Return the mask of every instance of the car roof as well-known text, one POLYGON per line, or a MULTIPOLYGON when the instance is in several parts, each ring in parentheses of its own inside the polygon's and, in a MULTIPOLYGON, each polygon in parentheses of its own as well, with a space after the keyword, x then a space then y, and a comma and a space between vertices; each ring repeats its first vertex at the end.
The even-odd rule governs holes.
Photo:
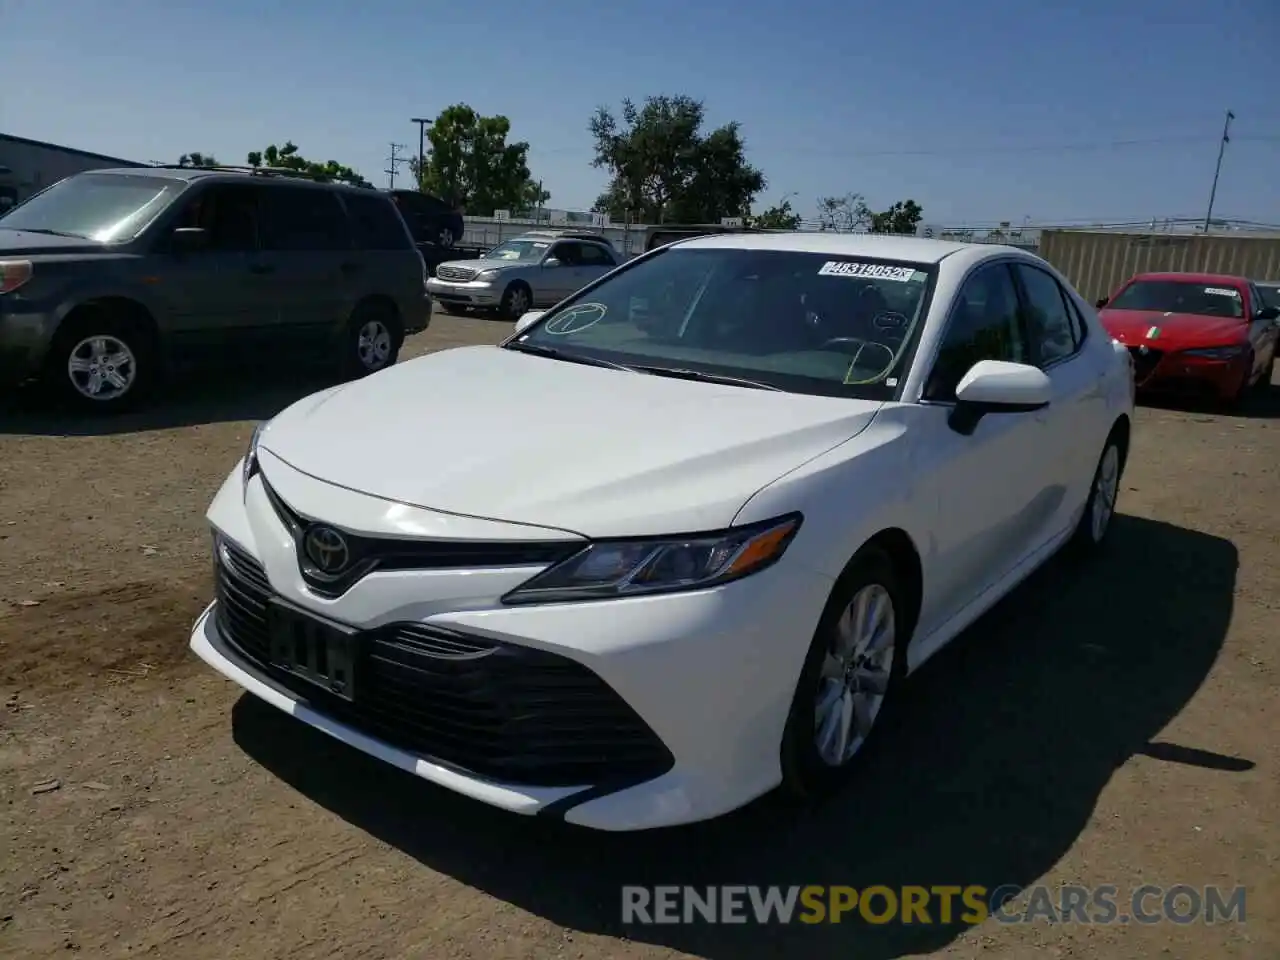
POLYGON ((762 250, 784 252, 801 252, 872 258, 934 264, 953 254, 967 250, 1007 253, 1015 248, 989 244, 971 244, 906 236, 804 231, 770 233, 721 233, 674 241, 668 248, 762 250))
POLYGON ((1164 272, 1150 272, 1137 274, 1130 278, 1130 282, 1139 280, 1148 281, 1173 281, 1197 284, 1238 284, 1251 282, 1246 278, 1240 275, 1207 273, 1168 271, 1164 272))

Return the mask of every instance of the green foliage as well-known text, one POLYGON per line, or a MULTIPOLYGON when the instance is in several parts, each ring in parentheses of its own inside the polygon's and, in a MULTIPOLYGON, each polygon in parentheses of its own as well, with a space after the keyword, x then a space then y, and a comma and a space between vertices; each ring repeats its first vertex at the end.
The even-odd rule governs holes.
POLYGON ((468 215, 489 216, 497 209, 525 211, 545 203, 550 197, 532 177, 527 160, 529 145, 525 142, 507 143, 511 123, 506 116, 483 117, 466 104, 455 104, 442 111, 427 131, 430 148, 421 172, 416 158, 409 160, 412 174, 423 190, 462 208, 468 215))
POLYGON ((823 231, 850 232, 865 230, 870 224, 873 216, 861 194, 850 193, 843 196, 834 196, 820 197, 817 201, 819 229, 823 231))
POLYGON ((750 218, 749 225, 755 227, 764 229, 795 230, 799 228, 802 218, 792 210, 789 200, 784 200, 781 204, 775 205, 750 218))
POLYGON ((609 189, 598 198, 592 210, 608 213, 613 220, 625 220, 629 215, 638 222, 714 223, 725 217, 749 217, 751 201, 767 185, 764 176, 747 162, 739 125, 735 121, 703 134, 704 104, 687 96, 649 96, 640 108, 630 99, 622 101, 621 122, 605 107, 598 108, 587 126, 595 142, 594 166, 610 172, 609 189))
POLYGON ((181 167, 209 167, 218 165, 218 161, 211 153, 195 152, 181 154, 178 164, 181 167))
POLYGON ((922 207, 911 199, 894 203, 888 210, 871 215, 871 230, 876 233, 903 234, 914 235, 922 216, 922 207))
POLYGON ((281 148, 273 144, 261 151, 250 152, 246 159, 247 164, 253 167, 281 168, 300 172, 311 176, 349 183, 357 186, 372 187, 370 183, 350 167, 338 163, 332 160, 321 162, 307 160, 298 153, 298 147, 291 141, 287 141, 281 148))

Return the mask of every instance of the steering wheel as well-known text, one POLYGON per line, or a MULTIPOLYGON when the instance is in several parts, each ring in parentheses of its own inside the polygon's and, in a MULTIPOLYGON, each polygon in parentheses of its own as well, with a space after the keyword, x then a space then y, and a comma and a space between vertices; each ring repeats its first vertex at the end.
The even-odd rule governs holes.
POLYGON ((825 350, 833 346, 852 343, 858 345, 858 352, 871 343, 867 340, 860 338, 846 336, 844 337, 837 337, 829 339, 822 344, 820 349, 825 350))

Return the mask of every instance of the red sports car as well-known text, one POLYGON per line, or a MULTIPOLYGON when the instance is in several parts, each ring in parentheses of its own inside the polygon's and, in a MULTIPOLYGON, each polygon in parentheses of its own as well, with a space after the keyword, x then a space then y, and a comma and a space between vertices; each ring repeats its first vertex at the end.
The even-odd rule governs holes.
POLYGON ((1253 385, 1265 388, 1271 383, 1280 337, 1280 309, 1268 305, 1254 283, 1246 278, 1224 275, 1184 273, 1149 273, 1133 276, 1114 296, 1097 301, 1100 319, 1112 337, 1128 347, 1134 361, 1136 386, 1143 392, 1195 392, 1212 395, 1228 403, 1238 402, 1253 385))

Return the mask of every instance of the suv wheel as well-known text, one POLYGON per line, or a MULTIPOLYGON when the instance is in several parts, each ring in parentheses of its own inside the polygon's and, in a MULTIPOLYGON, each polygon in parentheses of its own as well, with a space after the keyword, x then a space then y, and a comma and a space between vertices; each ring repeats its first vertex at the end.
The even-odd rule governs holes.
POLYGON ((500 309, 501 314, 504 319, 514 322, 530 309, 532 301, 531 292, 528 286, 521 282, 515 282, 508 286, 501 300, 500 309))
POLYGON ((437 239, 438 246, 446 249, 452 247, 456 239, 451 229, 447 227, 442 227, 439 232, 437 239))
POLYGON ((65 323, 50 349, 45 377, 61 398, 86 411, 112 412, 130 407, 142 398, 154 381, 154 352, 150 336, 140 325, 116 316, 105 310, 93 309, 82 313, 65 323))
POLYGON ((350 377, 359 377, 374 373, 393 365, 397 359, 403 336, 398 318, 393 308, 381 303, 361 304, 354 312, 343 341, 341 360, 344 374, 350 377))

